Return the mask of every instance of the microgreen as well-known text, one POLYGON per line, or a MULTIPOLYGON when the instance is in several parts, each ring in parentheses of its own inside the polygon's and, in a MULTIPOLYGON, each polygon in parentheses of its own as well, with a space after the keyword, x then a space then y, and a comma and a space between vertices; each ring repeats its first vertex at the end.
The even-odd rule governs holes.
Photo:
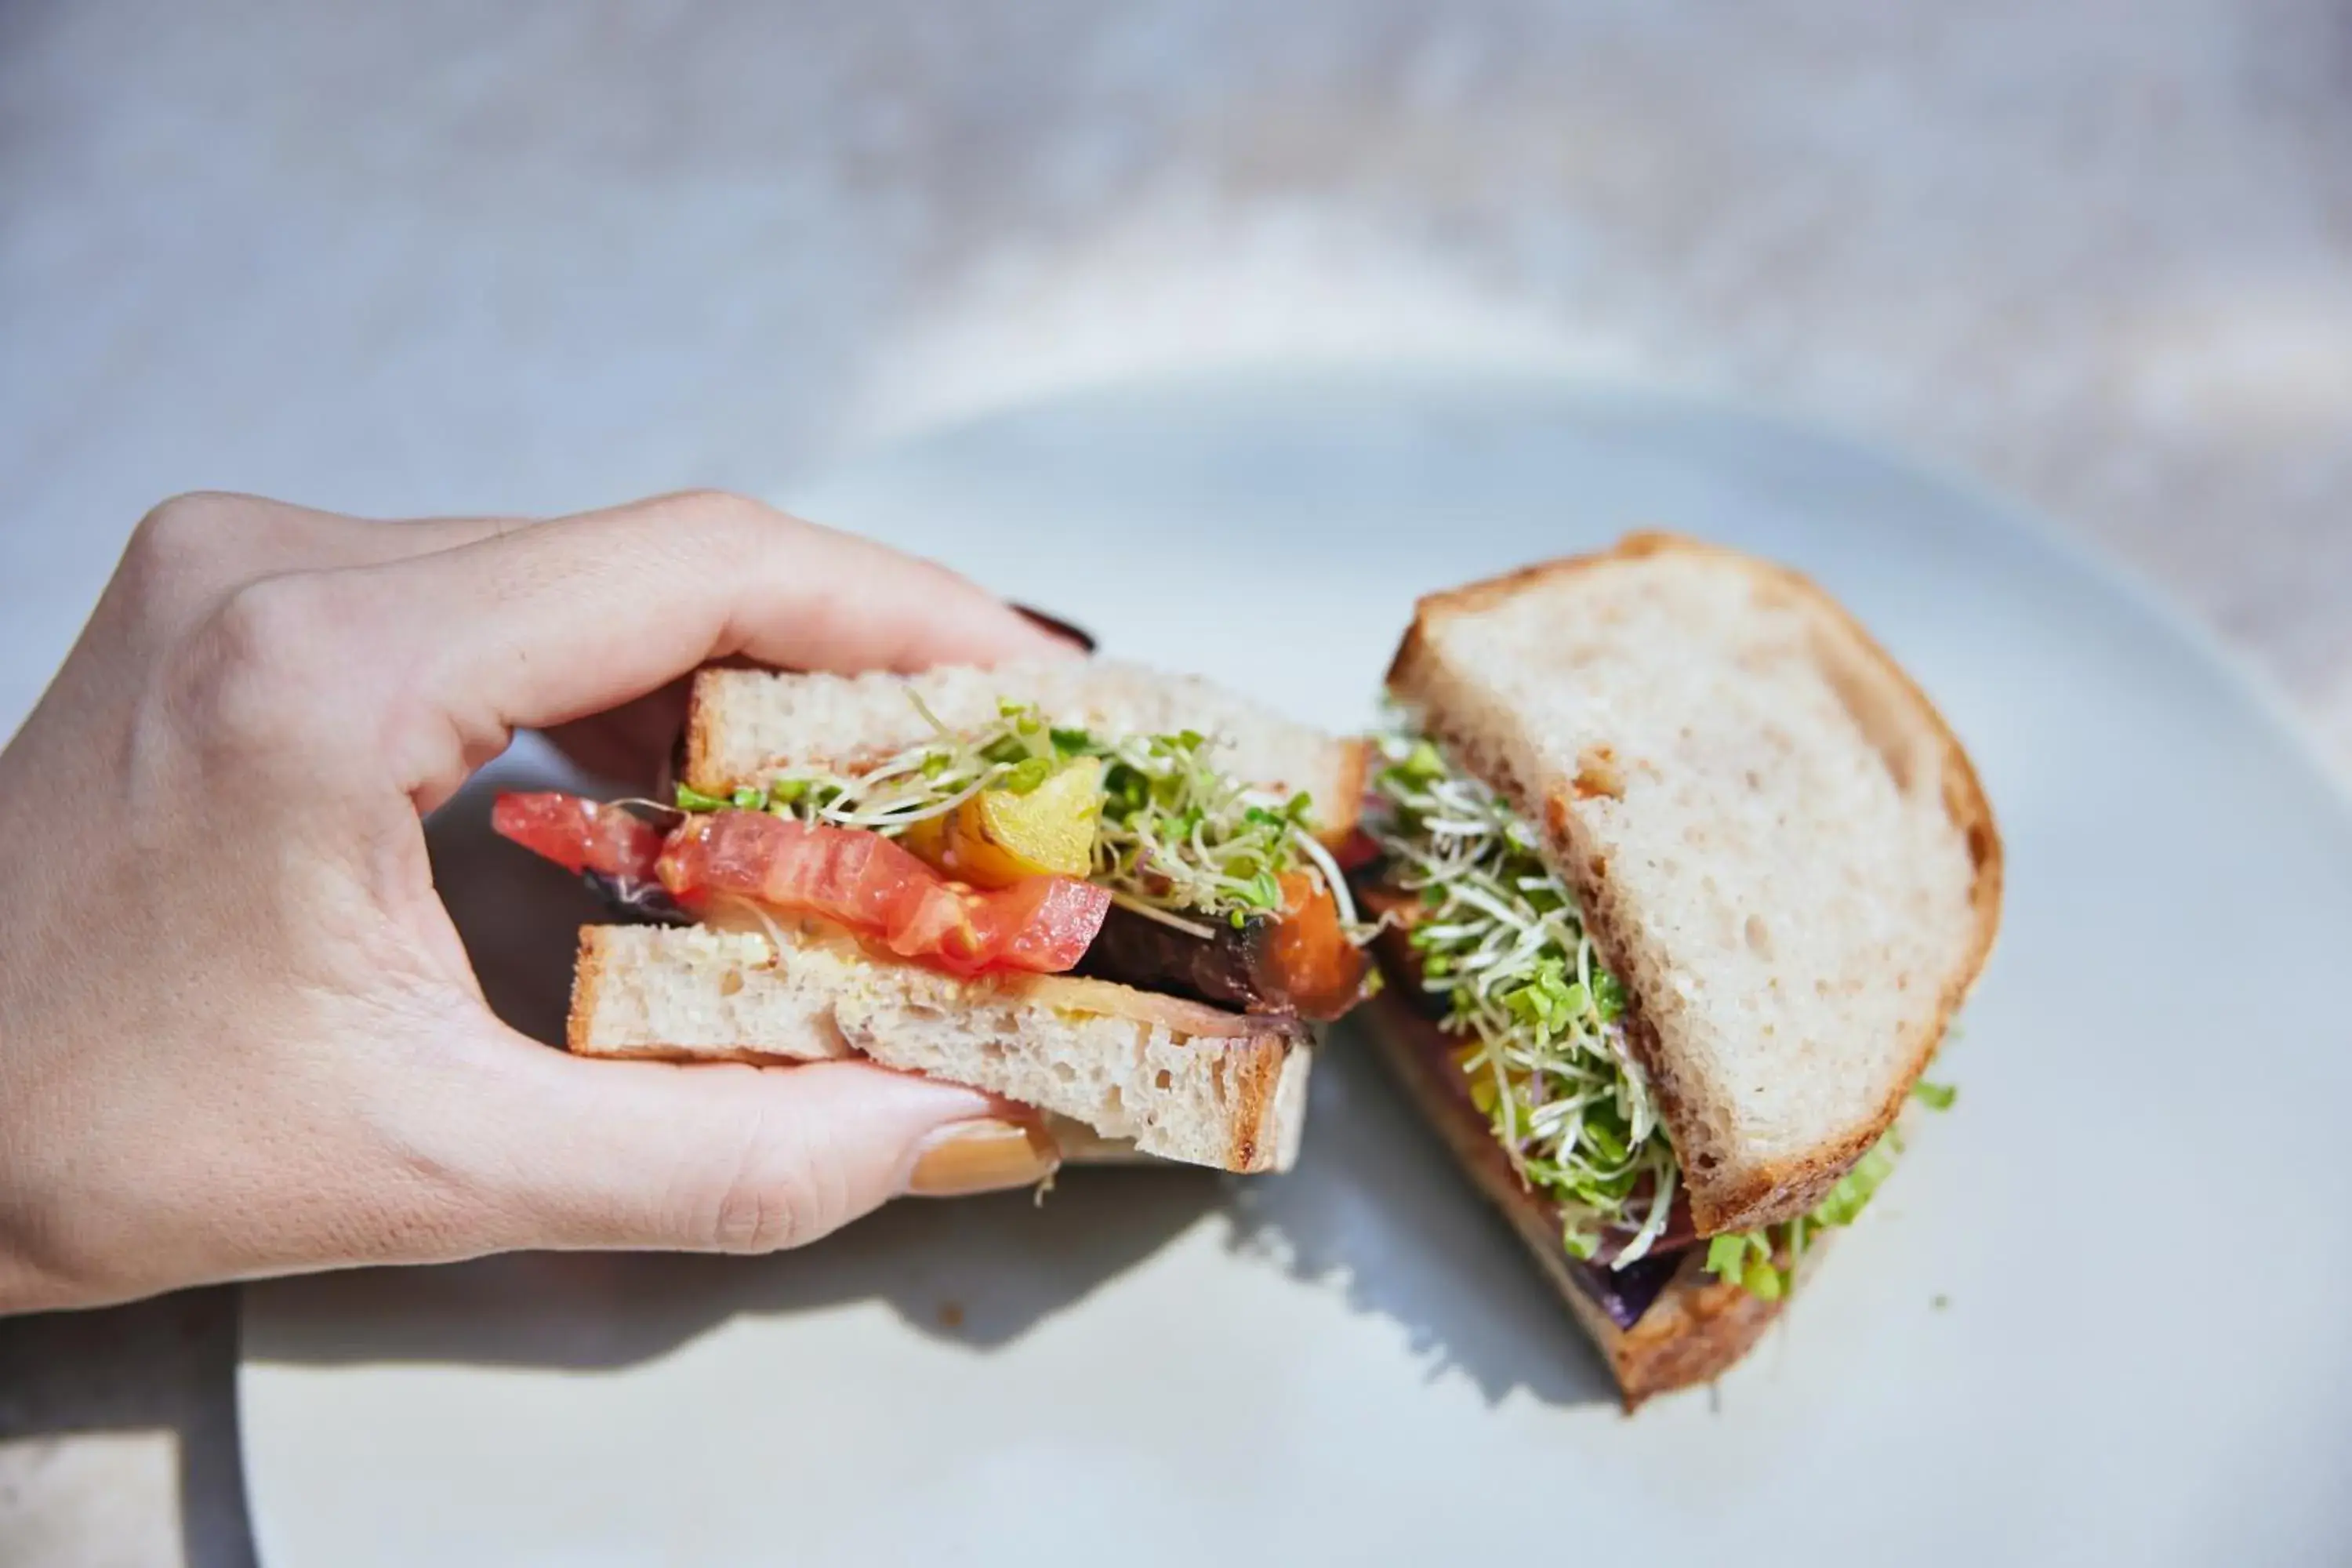
POLYGON ((1612 1260, 1622 1266, 1645 1255, 1665 1231, 1680 1173, 1648 1088, 1624 1040, 1622 987, 1599 961, 1570 889, 1543 862, 1517 813, 1483 783, 1455 769, 1433 743, 1407 731, 1385 737, 1374 787, 1382 805, 1370 826, 1387 855, 1391 885, 1420 899, 1409 940, 1419 955, 1422 985, 1448 1002, 1447 1027, 1471 1044, 1459 1059, 1487 1106, 1493 1131, 1523 1179, 1560 1205, 1565 1247, 1580 1258, 1597 1255, 1605 1231, 1631 1233, 1612 1260))

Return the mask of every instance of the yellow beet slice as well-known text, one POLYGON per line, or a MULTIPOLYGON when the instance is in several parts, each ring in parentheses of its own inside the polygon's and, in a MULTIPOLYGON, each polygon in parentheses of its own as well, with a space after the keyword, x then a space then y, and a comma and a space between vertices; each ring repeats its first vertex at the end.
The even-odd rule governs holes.
POLYGON ((982 888, 1003 887, 1033 876, 1052 875, 1083 878, 1089 874, 1101 803, 1101 761, 1089 757, 1071 760, 1026 794, 1003 789, 985 790, 944 816, 910 827, 900 842, 950 877, 982 888))
POLYGON ((1100 759, 1089 757, 1072 760, 1026 795, 1003 790, 985 791, 963 808, 973 811, 971 832, 965 834, 967 853, 1009 879, 1045 873, 1083 878, 1089 870, 1102 798, 1100 759))

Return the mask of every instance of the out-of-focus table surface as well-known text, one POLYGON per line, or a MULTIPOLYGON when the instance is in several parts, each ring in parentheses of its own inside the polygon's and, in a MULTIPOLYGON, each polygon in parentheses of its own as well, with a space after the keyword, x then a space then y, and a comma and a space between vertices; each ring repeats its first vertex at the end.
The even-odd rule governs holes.
MULTIPOLYGON (((1798 0, 1747 5, 1046 4, 987 8, 536 5, 200 8, 100 3, 0 7, 0 733, 37 698, 144 507, 178 489, 238 488, 362 513, 561 510, 694 483, 779 494, 834 455, 929 422, 1089 380, 1247 359, 1440 354, 1692 388, 1844 427, 2017 492, 2186 606, 2282 687, 2340 765, 2352 742, 2352 20, 2331 0, 2151 0, 1895 8, 1798 0)), ((248 1562, 234 1442, 234 1297, 214 1290, 102 1313, 0 1321, 0 1564, 248 1562)))

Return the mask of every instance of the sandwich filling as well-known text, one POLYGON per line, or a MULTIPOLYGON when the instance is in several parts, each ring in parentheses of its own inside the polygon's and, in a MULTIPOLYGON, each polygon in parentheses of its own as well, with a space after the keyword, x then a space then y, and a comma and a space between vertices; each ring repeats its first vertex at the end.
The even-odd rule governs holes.
POLYGON ((709 918, 721 904, 832 921, 898 955, 969 975, 1001 970, 1085 973, 1243 1011, 1330 1019, 1360 995, 1370 968, 1344 876, 1319 840, 1312 798, 1244 786, 1213 765, 1213 740, 1198 732, 1116 738, 1053 724, 1034 708, 1006 701, 991 725, 959 733, 929 716, 935 739, 857 768, 787 769, 718 795, 682 784, 656 825, 630 809, 551 795, 503 796, 493 819, 499 832, 598 881, 617 901, 661 918, 709 918))
MULTIPOLYGON (((1449 1058, 1523 1184, 1557 1206, 1563 1242, 1594 1298, 1628 1328, 1674 1275, 1664 1261, 1702 1244, 1693 1233, 1675 1153, 1625 1027, 1626 993, 1593 945, 1572 890, 1542 859, 1536 833, 1496 792, 1456 766, 1433 742, 1407 727, 1383 737, 1368 827, 1381 858, 1359 875, 1366 903, 1380 914, 1396 979, 1444 1029, 1449 1058)), ((1811 1213, 1782 1225, 1706 1239, 1706 1268, 1767 1300, 1782 1296, 1807 1245, 1822 1228, 1852 1223, 1894 1164, 1900 1144, 1890 1131, 1811 1213)), ((1923 1089, 1925 1097, 1948 1100, 1948 1090, 1923 1089)))

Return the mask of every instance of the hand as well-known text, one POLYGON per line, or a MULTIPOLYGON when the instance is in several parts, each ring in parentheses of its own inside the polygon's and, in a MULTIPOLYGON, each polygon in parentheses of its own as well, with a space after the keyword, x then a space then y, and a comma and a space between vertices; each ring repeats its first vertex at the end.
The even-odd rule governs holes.
POLYGON ((473 519, 373 524, 242 497, 196 496, 168 502, 144 520, 77 647, 0 763, 0 1310, 114 1301, 197 1282, 367 1262, 444 1261, 519 1247, 769 1250, 811 1240, 908 1187, 919 1159, 950 1186, 1042 1174, 1024 1131, 982 1093, 844 1062, 779 1069, 577 1060, 510 1032, 491 1016, 430 878, 421 820, 524 727, 541 727, 603 772, 665 749, 676 731, 677 679, 705 659, 738 654, 792 668, 898 668, 1066 653, 1069 646, 947 571, 724 495, 684 495, 550 522, 473 519))

